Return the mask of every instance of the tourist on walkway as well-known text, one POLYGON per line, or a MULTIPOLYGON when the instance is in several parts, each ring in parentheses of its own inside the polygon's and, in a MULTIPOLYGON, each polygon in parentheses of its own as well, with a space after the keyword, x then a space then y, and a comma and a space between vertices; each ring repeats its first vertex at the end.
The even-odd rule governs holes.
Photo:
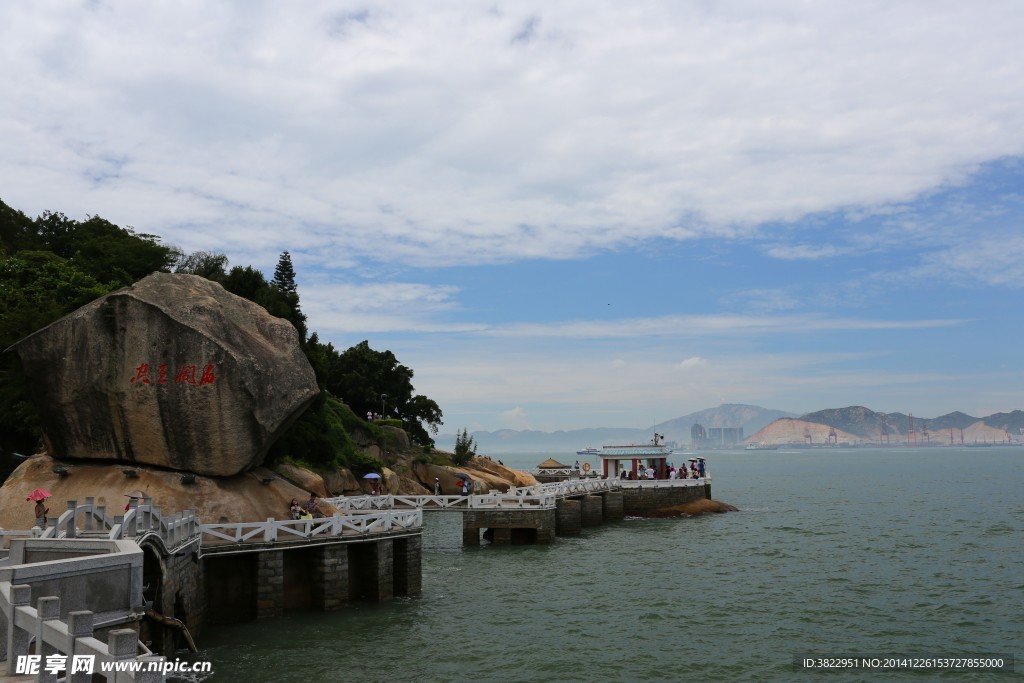
POLYGON ((469 496, 469 479, 461 479, 461 496, 469 496))
POLYGON ((435 477, 434 484, 434 496, 441 496, 441 484, 438 477, 435 477))
POLYGON ((45 499, 42 499, 35 502, 34 510, 35 518, 35 525, 41 529, 45 529, 47 525, 47 521, 46 516, 49 511, 44 503, 45 499))

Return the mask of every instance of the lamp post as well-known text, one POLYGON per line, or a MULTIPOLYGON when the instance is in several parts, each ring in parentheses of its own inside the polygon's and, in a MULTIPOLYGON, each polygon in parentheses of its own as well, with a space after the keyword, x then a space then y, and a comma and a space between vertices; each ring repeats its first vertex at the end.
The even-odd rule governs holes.
POLYGON ((381 416, 383 420, 386 417, 385 408, 385 403, 387 396, 387 394, 382 393, 381 396, 382 405, 382 409, 381 416))

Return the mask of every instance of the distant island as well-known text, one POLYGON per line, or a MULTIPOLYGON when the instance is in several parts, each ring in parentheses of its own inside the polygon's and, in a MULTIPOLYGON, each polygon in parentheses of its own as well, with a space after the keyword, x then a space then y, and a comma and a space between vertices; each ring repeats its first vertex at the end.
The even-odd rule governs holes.
MULTIPOLYGON (((701 447, 741 447, 750 443, 813 445, 829 444, 906 444, 909 437, 916 444, 929 445, 1021 442, 1024 431, 1024 411, 1019 410, 976 418, 959 411, 932 418, 899 413, 881 413, 859 406, 821 410, 803 415, 746 404, 724 404, 707 409, 642 428, 622 428, 604 427, 548 432, 532 430, 502 430, 473 432, 481 453, 502 453, 559 451, 574 452, 580 448, 618 443, 646 443, 655 432, 662 435, 668 445, 680 448, 698 443, 701 447), (703 439, 694 425, 703 429, 703 439)), ((439 448, 452 448, 456 435, 442 433, 436 438, 439 448)))

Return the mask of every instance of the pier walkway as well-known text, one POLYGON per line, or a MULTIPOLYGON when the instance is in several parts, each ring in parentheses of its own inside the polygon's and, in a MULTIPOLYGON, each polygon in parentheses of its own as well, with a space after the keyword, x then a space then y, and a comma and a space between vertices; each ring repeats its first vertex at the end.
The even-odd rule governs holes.
POLYGON ((337 496, 323 499, 340 510, 354 512, 375 510, 420 509, 427 511, 445 511, 543 509, 556 508, 559 500, 627 489, 634 490, 643 488, 656 489, 704 487, 712 481, 710 477, 696 479, 656 480, 631 480, 583 478, 512 488, 505 492, 491 492, 487 494, 455 495, 426 495, 416 496, 391 494, 375 496, 337 496))

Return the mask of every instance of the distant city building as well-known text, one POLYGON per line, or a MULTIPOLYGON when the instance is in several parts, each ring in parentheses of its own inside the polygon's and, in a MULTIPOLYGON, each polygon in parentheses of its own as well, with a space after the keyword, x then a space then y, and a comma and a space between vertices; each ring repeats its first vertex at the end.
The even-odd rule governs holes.
POLYGON ((693 447, 698 448, 703 446, 707 437, 706 433, 702 425, 698 424, 694 424, 691 428, 691 443, 693 447))
POLYGON ((722 448, 735 446, 741 443, 744 439, 743 428, 724 427, 714 428, 708 428, 704 447, 717 447, 722 448))

